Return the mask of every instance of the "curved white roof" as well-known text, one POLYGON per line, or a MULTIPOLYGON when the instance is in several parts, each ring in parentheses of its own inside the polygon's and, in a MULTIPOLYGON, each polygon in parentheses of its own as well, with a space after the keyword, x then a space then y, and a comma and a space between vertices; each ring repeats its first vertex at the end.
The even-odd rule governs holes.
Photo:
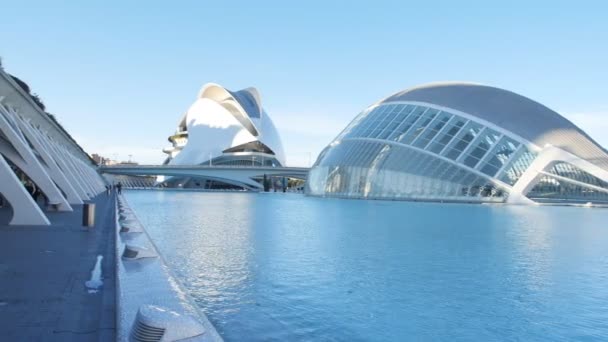
POLYGON ((188 144, 171 160, 170 164, 198 164, 209 159, 221 155, 223 150, 247 143, 258 141, 267 146, 281 164, 285 165, 285 157, 281 140, 274 124, 262 107, 260 93, 252 87, 237 91, 231 91, 217 84, 209 83, 202 87, 196 100, 181 118, 178 125, 178 131, 188 131, 188 144))
POLYGON ((410 101, 423 102, 454 109, 474 116, 512 132, 542 148, 548 144, 558 147, 608 170, 608 154, 605 150, 583 131, 571 122, 556 112, 537 102, 513 92, 498 88, 479 84, 460 82, 443 82, 422 85, 396 93, 382 100, 378 104, 388 103, 398 101, 410 101))

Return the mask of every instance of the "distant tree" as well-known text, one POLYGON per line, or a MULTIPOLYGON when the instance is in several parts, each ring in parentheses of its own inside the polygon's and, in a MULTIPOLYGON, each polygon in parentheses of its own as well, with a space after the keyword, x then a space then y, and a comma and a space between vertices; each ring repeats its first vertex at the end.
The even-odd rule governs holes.
POLYGON ((17 77, 13 75, 10 75, 15 82, 19 85, 22 90, 28 94, 31 98, 39 107, 42 111, 44 111, 46 107, 45 106, 39 95, 31 93, 31 89, 27 83, 17 77))
POLYGON ((43 102, 37 94, 30 94, 31 97, 34 102, 39 106, 42 110, 43 112, 46 108, 43 102))
POLYGON ((12 78, 22 89, 24 91, 29 94, 31 93, 30 88, 27 83, 26 83, 17 77, 9 74, 12 78))

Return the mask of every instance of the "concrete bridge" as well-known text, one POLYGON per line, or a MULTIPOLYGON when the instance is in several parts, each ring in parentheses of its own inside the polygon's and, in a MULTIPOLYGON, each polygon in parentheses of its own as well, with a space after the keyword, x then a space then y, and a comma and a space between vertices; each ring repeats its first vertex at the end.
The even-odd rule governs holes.
POLYGON ((261 189, 262 185, 253 179, 254 177, 273 176, 288 177, 306 180, 309 168, 301 167, 282 167, 258 166, 200 165, 187 166, 181 165, 117 165, 115 166, 103 166, 98 169, 102 173, 120 175, 143 176, 160 176, 201 177, 225 182, 250 188, 261 189))

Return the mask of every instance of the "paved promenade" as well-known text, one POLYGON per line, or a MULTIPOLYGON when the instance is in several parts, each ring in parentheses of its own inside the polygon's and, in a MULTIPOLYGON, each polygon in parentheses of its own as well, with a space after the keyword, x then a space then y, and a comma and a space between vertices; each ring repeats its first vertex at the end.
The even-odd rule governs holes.
MULTIPOLYGON (((115 249, 113 197, 101 194, 91 202, 96 203, 96 226, 92 229, 82 228, 82 206, 74 206, 74 212, 65 213, 47 213, 53 226, 14 226, 0 225, 0 340, 7 341, 114 341, 116 336, 115 249), (103 286, 96 292, 86 287, 85 283, 91 279, 99 255, 103 257, 101 264, 103 286)), ((10 214, 5 207, 0 212, 0 222, 6 223, 10 214)))

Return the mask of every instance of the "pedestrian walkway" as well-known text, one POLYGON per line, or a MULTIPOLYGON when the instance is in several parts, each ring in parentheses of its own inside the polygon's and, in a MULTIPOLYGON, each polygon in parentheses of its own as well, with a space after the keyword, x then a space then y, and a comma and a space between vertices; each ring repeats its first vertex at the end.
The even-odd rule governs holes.
MULTIPOLYGON (((73 206, 74 212, 58 212, 48 213, 52 226, 16 226, 0 225, 0 340, 7 341, 114 341, 116 336, 115 325, 116 310, 115 257, 115 219, 114 196, 103 193, 89 202, 96 204, 95 228, 82 228, 82 206, 73 206), (85 285, 90 279, 99 256, 101 256, 101 278, 103 285, 97 290, 93 287, 89 288, 85 285)), ((7 222, 8 209, 2 208, 0 215, 1 222, 7 222)))

